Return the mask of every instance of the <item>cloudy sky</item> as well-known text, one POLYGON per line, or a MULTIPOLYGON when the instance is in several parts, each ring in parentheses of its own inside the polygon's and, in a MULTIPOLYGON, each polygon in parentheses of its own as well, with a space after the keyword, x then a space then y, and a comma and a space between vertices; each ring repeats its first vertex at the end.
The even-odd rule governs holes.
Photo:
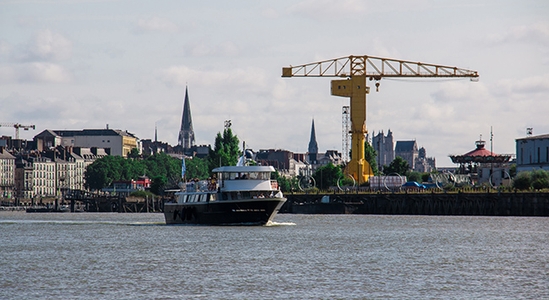
MULTIPOLYGON (((154 138, 155 123, 160 140, 176 145, 186 85, 188 86, 197 144, 213 144, 216 133, 223 130, 224 120, 232 120, 232 128, 241 140, 254 150, 275 148, 305 153, 309 140, 311 121, 314 117, 320 151, 331 149, 341 150, 341 109, 349 99, 330 96, 330 78, 281 78, 282 67, 353 55, 368 55, 460 67, 479 71, 481 81, 428 79, 382 79, 379 92, 368 95, 367 126, 370 133, 391 130, 396 140, 414 140, 427 150, 427 155, 436 157, 438 166, 452 166, 448 155, 470 151, 481 134, 488 142, 493 127, 493 152, 515 154, 515 139, 525 136, 527 127, 534 127, 534 134, 549 134, 549 1, 529 1, 339 0, 215 1, 35 0, 0 0, 0 123, 36 124, 35 131, 21 131, 21 138, 30 139, 44 129, 114 128, 130 131, 143 139, 154 138)), ((14 135, 14 128, 0 126, 0 135, 14 135)))

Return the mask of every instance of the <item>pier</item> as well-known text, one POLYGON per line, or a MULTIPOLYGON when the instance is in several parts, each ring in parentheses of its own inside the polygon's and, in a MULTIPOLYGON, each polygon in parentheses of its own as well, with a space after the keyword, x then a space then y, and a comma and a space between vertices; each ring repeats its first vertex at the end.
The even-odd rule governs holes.
POLYGON ((286 194, 288 200, 281 209, 279 213, 314 214, 376 214, 399 215, 472 215, 495 216, 549 216, 549 193, 487 192, 466 193, 462 192, 450 193, 431 193, 379 193, 357 194, 286 194))
POLYGON ((78 211, 78 206, 82 211, 89 212, 107 212, 130 213, 138 213, 161 212, 163 211, 163 204, 165 200, 160 198, 145 198, 125 196, 115 196, 96 194, 79 191, 75 191, 72 193, 67 193, 65 197, 65 202, 70 202, 70 211, 73 212, 78 211))

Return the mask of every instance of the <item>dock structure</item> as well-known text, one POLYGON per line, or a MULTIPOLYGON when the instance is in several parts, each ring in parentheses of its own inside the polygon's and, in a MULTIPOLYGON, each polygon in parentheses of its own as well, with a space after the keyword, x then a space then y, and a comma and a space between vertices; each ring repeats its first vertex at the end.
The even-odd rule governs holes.
POLYGON ((81 193, 67 193, 64 200, 70 203, 70 211, 75 212, 77 207, 83 208, 82 211, 89 212, 107 212, 130 213, 139 213, 162 212, 165 199, 157 198, 126 197, 117 195, 114 196, 97 194, 83 192, 81 193))
POLYGON ((491 192, 469 193, 459 192, 455 193, 381 193, 359 194, 292 194, 286 195, 288 200, 282 208, 279 213, 313 214, 377 214, 400 215, 471 215, 494 216, 549 216, 549 193, 540 193, 534 192, 524 193, 512 192, 508 193, 498 192, 491 192))

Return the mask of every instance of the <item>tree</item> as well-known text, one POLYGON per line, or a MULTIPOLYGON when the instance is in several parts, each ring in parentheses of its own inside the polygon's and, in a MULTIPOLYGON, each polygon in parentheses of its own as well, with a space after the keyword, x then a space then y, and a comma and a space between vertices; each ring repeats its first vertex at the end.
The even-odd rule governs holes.
POLYGON ((117 156, 106 156, 97 160, 86 168, 86 171, 84 175, 86 183, 85 184, 86 188, 94 190, 98 190, 105 187, 109 186, 113 181, 120 180, 128 180, 128 173, 123 167, 125 160, 123 157, 117 156))
POLYGON ((408 176, 408 181, 422 182, 422 174, 419 172, 410 172, 406 175, 408 176))
POLYGON ((277 181, 279 186, 279 188, 283 193, 290 192, 291 192, 293 188, 297 186, 297 178, 295 177, 288 178, 279 174, 277 170, 274 171, 276 172, 271 173, 271 179, 273 179, 277 181))
POLYGON ((127 155, 128 158, 131 158, 136 159, 140 157, 139 150, 136 148, 132 148, 130 152, 127 155))
POLYGON ((153 179, 157 176, 163 176, 166 180, 166 185, 169 187, 177 187, 179 182, 181 181, 181 160, 170 156, 164 153, 155 153, 154 155, 150 156, 142 162, 146 165, 146 174, 149 178, 153 178, 153 179))
POLYGON ((206 159, 202 159, 197 157, 193 157, 192 159, 185 159, 186 169, 187 173, 186 178, 188 179, 195 178, 202 179, 206 179, 208 178, 210 173, 208 167, 208 162, 206 159))
POLYGON ((171 157, 164 153, 157 153, 144 160, 138 159, 129 159, 119 156, 106 156, 97 160, 86 168, 84 177, 86 182, 86 187, 93 190, 98 190, 111 185, 113 181, 130 180, 134 180, 144 175, 154 179, 157 175, 165 179, 161 186, 176 187, 181 179, 181 160, 171 157))
POLYGON ((509 174, 511 178, 513 178, 517 175, 516 164, 511 164, 509 168, 509 174))
POLYGON ((334 166, 331 162, 329 164, 318 168, 314 173, 313 176, 319 189, 327 189, 331 186, 337 185, 337 181, 344 175, 340 167, 334 166))
POLYGON ((389 165, 384 168, 384 173, 387 174, 395 173, 403 176, 407 173, 410 168, 408 162, 401 157, 397 156, 389 165))
POLYGON ((168 181, 167 178, 161 175, 156 175, 158 176, 153 177, 151 181, 151 186, 150 188, 151 192, 157 195, 162 195, 168 181))
POLYGON ((233 134, 231 128, 225 128, 222 135, 218 133, 215 140, 215 144, 214 149, 210 149, 209 154, 208 162, 210 171, 219 166, 233 166, 237 164, 240 155, 239 144, 239 140, 237 136, 233 134))
POLYGON ((371 146, 369 142, 365 141, 365 145, 364 149, 365 155, 365 159, 370 165, 372 169, 375 176, 378 176, 380 172, 378 167, 377 164, 377 153, 373 147, 371 146))
POLYGON ((538 170, 532 171, 531 176, 531 185, 534 189, 538 190, 546 188, 549 188, 549 172, 539 169, 541 170, 538 170))

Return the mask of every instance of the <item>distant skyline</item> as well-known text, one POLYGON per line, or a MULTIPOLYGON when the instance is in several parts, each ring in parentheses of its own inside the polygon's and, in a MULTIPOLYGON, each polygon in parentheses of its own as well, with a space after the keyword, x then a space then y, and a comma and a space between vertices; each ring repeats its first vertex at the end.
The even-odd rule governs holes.
MULTIPOLYGON (((36 130, 20 131, 21 138, 30 139, 44 129, 81 129, 109 127, 129 131, 142 139, 154 139, 156 124, 159 140, 177 145, 186 86, 189 90, 196 144, 213 144, 216 133, 222 131, 225 120, 231 120, 234 133, 252 149, 280 148, 296 152, 307 152, 312 121, 314 117, 319 152, 335 149, 341 152, 341 107, 348 104, 348 99, 330 96, 330 78, 281 78, 281 67, 352 55, 368 55, 452 66, 476 70, 480 75, 480 81, 425 79, 383 79, 377 93, 374 87, 367 98, 367 127, 371 135, 392 130, 395 140, 414 140, 437 160, 437 166, 454 166, 448 155, 470 152, 481 134, 490 147, 490 128, 493 127, 493 150, 497 153, 515 154, 515 139, 526 136, 526 128, 533 128, 533 135, 549 134, 549 1, 495 1, 371 0, 235 1, 212 1, 42 0, 0 0, 0 123, 36 124, 36 130)), ((13 127, 0 127, 0 135, 15 136, 13 127)))

